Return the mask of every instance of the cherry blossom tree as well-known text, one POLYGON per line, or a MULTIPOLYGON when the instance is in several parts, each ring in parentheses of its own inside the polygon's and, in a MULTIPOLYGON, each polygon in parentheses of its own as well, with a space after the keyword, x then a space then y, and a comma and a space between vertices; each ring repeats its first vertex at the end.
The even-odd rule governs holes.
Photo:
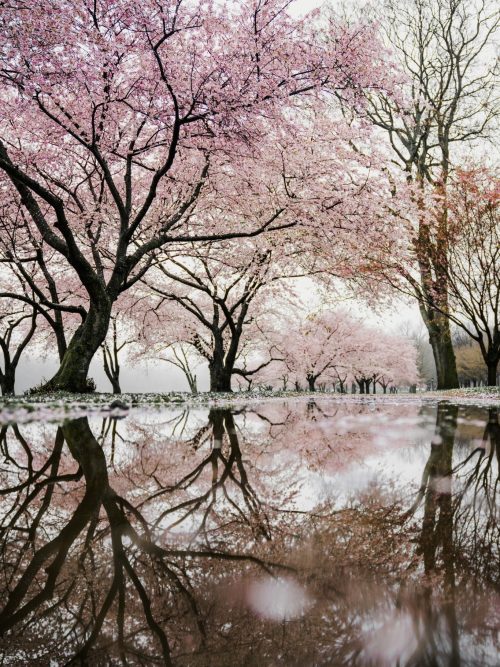
POLYGON ((198 380, 196 370, 201 362, 200 355, 196 353, 196 348, 188 344, 180 342, 169 345, 166 349, 162 346, 164 351, 162 356, 157 357, 171 364, 181 370, 185 377, 191 393, 196 394, 198 391, 198 380))
MULTIPOLYGON (((210 391, 231 391, 231 380, 234 374, 249 380, 274 358, 271 350, 267 360, 248 366, 249 352, 254 350, 267 327, 266 320, 270 318, 272 308, 269 297, 262 293, 276 287, 277 281, 293 276, 298 267, 291 260, 297 251, 294 247, 288 248, 283 239, 281 245, 275 248, 269 243, 245 241, 220 246, 212 245, 192 247, 189 254, 169 255, 149 276, 146 284, 154 299, 153 313, 161 320, 165 319, 174 304, 178 313, 175 322, 183 322, 185 327, 174 326, 172 332, 177 342, 183 341, 195 349, 199 356, 209 362, 210 391)), ((148 334, 148 339, 156 335, 165 345, 165 328, 148 334)))
POLYGON ((367 328, 366 335, 367 340, 364 346, 360 348, 360 353, 357 357, 354 371, 359 387, 369 393, 369 387, 372 382, 372 391, 376 394, 376 385, 380 384, 385 395, 388 387, 397 387, 403 385, 415 386, 419 379, 417 364, 417 351, 413 342, 407 338, 387 333, 383 331, 367 328))
POLYGON ((270 372, 274 374, 274 384, 283 382, 284 389, 290 384, 299 390, 306 381, 309 391, 315 391, 318 382, 330 383, 339 388, 341 393, 346 392, 349 384, 355 381, 359 387, 360 393, 369 393, 371 386, 375 394, 377 382, 386 393, 388 386, 412 385, 418 383, 417 351, 412 341, 407 338, 388 333, 365 324, 345 311, 323 308, 319 311, 303 315, 293 322, 282 317, 281 322, 285 336, 279 327, 280 319, 276 320, 275 331, 272 341, 283 357, 273 364, 270 372))
POLYGON ((296 376, 296 381, 300 383, 302 379, 306 381, 310 391, 315 391, 317 382, 322 378, 330 376, 333 369, 348 368, 348 358, 357 350, 360 343, 357 333, 358 322, 347 313, 340 310, 335 311, 323 310, 318 312, 309 314, 305 318, 290 325, 286 339, 282 341, 280 351, 283 356, 284 364, 296 376))
POLYGON ((254 184, 242 169, 232 179, 209 209, 204 210, 205 220, 213 218, 226 221, 227 227, 244 225, 251 219, 260 227, 275 219, 278 210, 283 229, 253 238, 218 243, 171 246, 157 254, 155 264, 142 280, 153 297, 153 311, 160 327, 156 332, 150 317, 147 326, 148 345, 156 335, 159 342, 187 342, 209 363, 212 391, 231 391, 231 376, 237 376, 250 386, 254 378, 276 358, 275 351, 252 340, 264 338, 274 309, 273 299, 285 299, 293 294, 292 281, 305 276, 321 278, 331 292, 333 278, 344 279, 366 270, 367 249, 382 245, 393 235, 395 215, 387 212, 386 198, 390 196, 385 176, 379 166, 383 158, 375 151, 361 155, 352 147, 350 137, 359 130, 340 122, 334 132, 331 125, 317 110, 300 137, 282 138, 267 150, 266 159, 261 162, 262 180, 254 184), (185 324, 165 328, 165 322, 180 309, 183 315, 175 315, 176 322, 185 324), (374 225, 385 215, 387 225, 374 225), (175 335, 171 341, 165 335, 165 330, 175 335))
POLYGON ((146 274, 159 250, 172 243, 206 241, 252 236, 280 226, 279 208, 271 219, 228 228, 224 220, 209 226, 203 213, 215 204, 224 183, 230 179, 242 157, 257 165, 274 133, 292 136, 300 133, 300 108, 325 91, 352 99, 368 86, 384 87, 388 70, 380 68, 374 27, 331 25, 323 29, 313 14, 296 20, 288 12, 289 1, 273 0, 213 4, 146 0, 138 4, 127 0, 87 2, 58 0, 56 10, 40 0, 27 3, 15 0, 2 10, 1 25, 4 47, 1 58, 0 166, 3 204, 21 210, 30 234, 54 252, 54 264, 62 264, 78 285, 76 306, 83 319, 69 342, 60 367, 44 389, 86 391, 89 363, 106 336, 114 302, 146 274), (201 194, 205 205, 197 206, 201 194))

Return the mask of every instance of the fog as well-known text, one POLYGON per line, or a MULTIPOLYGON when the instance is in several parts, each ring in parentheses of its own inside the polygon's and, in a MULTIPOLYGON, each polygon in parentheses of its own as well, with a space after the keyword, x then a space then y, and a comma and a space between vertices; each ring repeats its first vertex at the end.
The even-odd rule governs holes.
MULTIPOLYGON (((131 366, 123 362, 120 372, 120 383, 123 392, 154 392, 189 391, 188 384, 181 371, 170 364, 161 361, 131 366)), ((16 393, 21 393, 49 378, 57 371, 58 365, 56 358, 44 360, 31 356, 26 356, 21 360, 16 377, 16 393)), ((95 380, 98 392, 111 392, 111 385, 104 372, 102 361, 102 356, 98 353, 91 364, 89 376, 95 380)), ((198 384, 200 391, 207 391, 209 387, 208 367, 201 366, 197 368, 198 384)))

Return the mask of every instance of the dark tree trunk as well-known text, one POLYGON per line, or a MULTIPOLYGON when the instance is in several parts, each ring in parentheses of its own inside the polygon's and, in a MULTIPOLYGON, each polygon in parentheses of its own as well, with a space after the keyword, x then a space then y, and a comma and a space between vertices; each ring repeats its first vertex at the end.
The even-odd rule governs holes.
POLYGON ((67 345, 62 316, 62 314, 60 311, 56 311, 54 317, 52 328, 56 339, 58 352, 59 362, 63 362, 62 361, 67 350, 67 345))
POLYGON ((366 394, 369 394, 370 392, 370 388, 371 380, 367 379, 365 381, 365 390, 366 394))
POLYGON ((15 376, 16 368, 9 365, 5 370, 0 380, 0 386, 3 396, 12 395, 15 393, 15 376))
POLYGON ((121 389, 120 385, 119 380, 118 378, 113 378, 111 381, 113 392, 113 394, 121 394, 121 389))
POLYGON ((458 388, 459 386, 455 355, 452 344, 450 331, 449 320, 443 316, 436 316, 431 323, 426 322, 429 333, 429 341, 431 345, 436 366, 437 382, 437 389, 445 389, 458 388))
POLYGON ((309 391, 314 392, 316 391, 315 383, 316 379, 314 376, 309 375, 307 378, 309 391))
POLYGON ((215 392, 231 392, 231 371, 227 369, 221 361, 214 358, 209 364, 210 378, 210 391, 215 392))
POLYGON ((115 347, 113 354, 107 349, 105 343, 103 346, 103 357, 105 374, 112 386, 112 394, 121 394, 120 377, 120 368, 117 349, 115 347))
POLYGON ((359 387, 359 392, 360 394, 364 394, 365 392, 365 381, 363 380, 356 380, 357 383, 359 387))
POLYGON ((497 378, 498 360, 496 360, 492 362, 488 362, 487 369, 488 367, 488 386, 496 386, 497 382, 497 378))
POLYGON ((87 379, 90 365, 95 354, 105 339, 109 327, 112 303, 109 298, 103 297, 98 304, 91 304, 89 311, 84 321, 78 328, 68 345, 59 369, 52 379, 40 388, 39 392, 50 391, 87 392, 94 389, 87 379))

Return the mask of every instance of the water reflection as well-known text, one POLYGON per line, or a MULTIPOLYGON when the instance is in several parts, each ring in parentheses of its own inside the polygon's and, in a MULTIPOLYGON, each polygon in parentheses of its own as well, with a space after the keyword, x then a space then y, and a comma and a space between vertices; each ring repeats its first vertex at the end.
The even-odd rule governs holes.
POLYGON ((272 402, 249 408, 136 413, 121 421, 80 418, 58 426, 40 424, 4 427, 1 432, 0 538, 1 564, 0 660, 5 665, 228 665, 497 665, 500 647, 500 582, 498 500, 500 445, 499 410, 451 405, 272 402))

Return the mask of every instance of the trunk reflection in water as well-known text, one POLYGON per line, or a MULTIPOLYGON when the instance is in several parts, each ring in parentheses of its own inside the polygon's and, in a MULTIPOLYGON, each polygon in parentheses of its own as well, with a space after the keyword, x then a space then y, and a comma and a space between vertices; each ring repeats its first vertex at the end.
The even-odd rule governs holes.
POLYGON ((59 427, 49 424, 6 426, 1 431, 0 551, 1 557, 0 665, 192 665, 197 667, 247 665, 497 665, 500 648, 498 487, 499 483, 500 428, 497 408, 437 404, 322 401, 265 403, 235 410, 202 409, 132 413, 120 423, 93 417, 72 420, 59 427))

